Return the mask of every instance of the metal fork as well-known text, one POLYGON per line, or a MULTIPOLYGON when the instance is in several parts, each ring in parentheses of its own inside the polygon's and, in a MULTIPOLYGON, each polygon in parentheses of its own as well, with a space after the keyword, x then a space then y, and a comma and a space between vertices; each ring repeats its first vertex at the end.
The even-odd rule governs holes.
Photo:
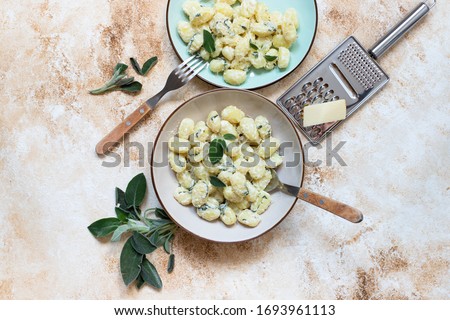
POLYGON ((146 101, 138 108, 125 118, 123 122, 118 125, 97 144, 95 150, 98 155, 104 155, 109 151, 111 147, 120 142, 123 136, 150 112, 156 108, 157 104, 164 95, 169 92, 178 89, 183 86, 197 75, 201 71, 209 64, 197 55, 191 57, 182 63, 171 72, 163 89, 154 96, 146 101))

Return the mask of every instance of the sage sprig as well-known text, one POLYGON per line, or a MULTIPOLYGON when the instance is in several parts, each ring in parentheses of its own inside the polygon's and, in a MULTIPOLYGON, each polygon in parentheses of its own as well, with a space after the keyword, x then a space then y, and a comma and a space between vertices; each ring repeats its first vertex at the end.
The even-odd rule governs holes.
POLYGON ((128 235, 128 238, 124 244, 120 257, 120 268, 123 281, 127 286, 134 282, 139 290, 145 282, 146 283, 158 289, 162 288, 162 281, 154 265, 148 260, 146 255, 150 254, 159 247, 163 247, 169 256, 167 270, 170 274, 174 268, 175 258, 172 252, 172 246, 173 240, 177 227, 164 210, 160 208, 151 208, 142 212, 140 206, 144 200, 147 188, 145 176, 141 173, 136 176, 129 182, 125 191, 118 188, 115 189, 116 201, 116 205, 115 209, 116 217, 103 218, 92 223, 88 228, 92 235, 98 238, 105 237, 111 235, 111 242, 119 241, 123 235, 128 235))
POLYGON ((139 92, 142 88, 142 84, 139 82, 134 80, 134 77, 127 77, 125 71, 127 70, 128 66, 119 62, 115 67, 111 79, 107 82, 101 87, 90 91, 89 92, 94 95, 102 94, 109 91, 118 90, 128 92, 139 92))
POLYGON ((155 56, 146 61, 142 67, 142 69, 140 66, 138 62, 135 58, 130 58, 130 62, 134 70, 140 75, 144 76, 155 66, 158 61, 157 57, 155 56))

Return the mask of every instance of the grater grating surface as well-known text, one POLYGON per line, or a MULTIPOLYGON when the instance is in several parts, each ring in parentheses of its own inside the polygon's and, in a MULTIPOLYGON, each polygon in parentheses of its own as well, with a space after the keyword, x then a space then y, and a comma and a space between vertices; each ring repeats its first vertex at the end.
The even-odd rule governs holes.
POLYGON ((344 99, 347 105, 347 118, 356 111, 359 107, 388 82, 389 78, 354 37, 349 37, 320 62, 315 67, 299 80, 277 100, 277 104, 291 119, 313 144, 317 144, 324 139, 326 135, 343 121, 332 122, 308 127, 303 127, 303 108, 308 105, 344 99))

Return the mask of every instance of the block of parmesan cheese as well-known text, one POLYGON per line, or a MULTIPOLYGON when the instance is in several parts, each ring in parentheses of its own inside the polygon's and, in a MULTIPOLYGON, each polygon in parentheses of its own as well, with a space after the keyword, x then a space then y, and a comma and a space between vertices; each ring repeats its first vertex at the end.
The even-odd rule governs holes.
POLYGON ((304 110, 303 119, 303 124, 305 127, 346 119, 346 103, 344 99, 340 100, 307 106, 302 110, 304 110))

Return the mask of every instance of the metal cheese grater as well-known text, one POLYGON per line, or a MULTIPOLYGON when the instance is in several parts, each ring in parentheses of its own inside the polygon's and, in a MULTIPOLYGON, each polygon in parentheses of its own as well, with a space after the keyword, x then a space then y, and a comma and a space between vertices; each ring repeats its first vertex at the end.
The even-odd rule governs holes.
POLYGON ((336 48, 299 80, 278 99, 277 103, 283 112, 287 114, 291 119, 313 144, 317 144, 323 140, 325 136, 345 120, 307 127, 303 127, 303 108, 308 105, 332 101, 342 99, 346 99, 347 111, 347 118, 351 115, 365 102, 389 81, 388 76, 375 61, 393 45, 422 18, 427 14, 437 1, 426 1, 421 3, 399 23, 394 27, 367 52, 353 36, 349 37, 336 48))

